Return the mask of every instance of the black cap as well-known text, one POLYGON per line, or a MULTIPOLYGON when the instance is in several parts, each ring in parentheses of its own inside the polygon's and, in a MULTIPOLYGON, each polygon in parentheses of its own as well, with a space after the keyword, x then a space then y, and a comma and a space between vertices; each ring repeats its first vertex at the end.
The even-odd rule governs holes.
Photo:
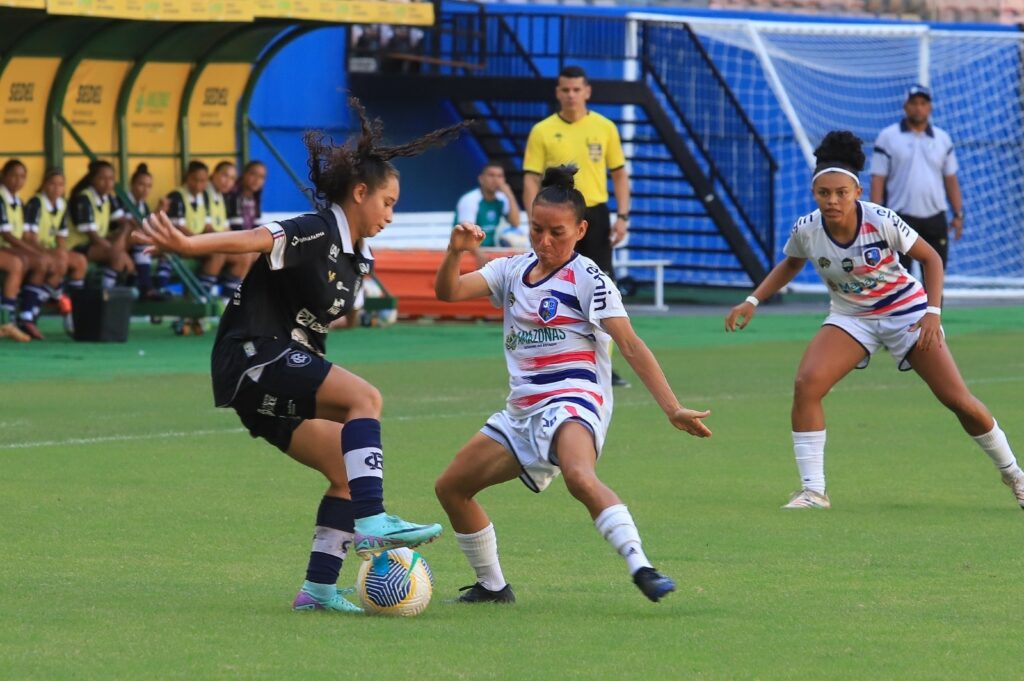
POLYGON ((908 101, 914 97, 918 96, 923 97, 929 101, 932 101, 932 96, 930 88, 921 84, 913 84, 908 90, 906 99, 908 101))

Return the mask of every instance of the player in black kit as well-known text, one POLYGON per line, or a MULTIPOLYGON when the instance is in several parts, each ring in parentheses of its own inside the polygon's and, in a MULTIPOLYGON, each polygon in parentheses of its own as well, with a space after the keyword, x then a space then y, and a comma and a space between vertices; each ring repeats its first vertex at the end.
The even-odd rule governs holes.
POLYGON ((330 483, 318 509, 314 539, 306 579, 292 606, 297 610, 360 611, 335 587, 342 562, 350 546, 365 558, 391 548, 427 543, 442 533, 440 524, 417 525, 384 513, 380 424, 382 398, 375 386, 323 358, 329 324, 349 311, 365 274, 372 272, 373 258, 366 242, 390 223, 399 194, 399 174, 389 159, 413 156, 452 137, 463 125, 438 130, 410 143, 394 147, 381 145, 382 126, 379 120, 368 120, 360 103, 353 97, 349 103, 359 117, 362 131, 345 145, 336 146, 320 132, 308 131, 303 139, 309 153, 310 177, 322 210, 251 230, 185 235, 162 212, 146 218, 139 240, 153 252, 171 252, 192 258, 214 253, 262 253, 229 304, 221 320, 212 355, 212 375, 216 406, 234 408, 253 437, 262 437, 294 459, 322 473, 330 483))

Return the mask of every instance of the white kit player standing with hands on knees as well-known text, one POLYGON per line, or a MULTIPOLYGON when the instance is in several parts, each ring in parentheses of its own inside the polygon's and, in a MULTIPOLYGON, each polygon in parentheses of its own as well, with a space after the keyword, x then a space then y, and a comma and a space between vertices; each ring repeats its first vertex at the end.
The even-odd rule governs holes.
POLYGON ((892 210, 860 199, 862 192, 859 177, 865 161, 861 140, 847 130, 828 133, 815 152, 817 162, 812 179, 812 192, 819 209, 798 219, 783 250, 786 256, 744 302, 732 308, 725 321, 726 331, 742 330, 751 321, 759 302, 768 299, 789 283, 810 260, 830 290, 831 312, 805 352, 796 375, 792 413, 793 448, 803 487, 783 508, 830 508, 824 476, 825 420, 822 401, 834 385, 855 368, 866 368, 872 354, 882 346, 889 350, 901 371, 915 370, 941 402, 956 415, 964 430, 989 456, 1024 509, 1024 474, 1018 465, 1006 438, 986 406, 969 391, 945 342, 940 322, 944 267, 940 255, 892 210), (900 253, 921 262, 928 291, 899 263, 900 253))
POLYGON ((534 252, 491 261, 479 270, 459 276, 460 253, 474 250, 486 234, 475 224, 456 225, 434 286, 439 299, 451 302, 487 297, 504 310, 505 351, 511 389, 505 409, 493 415, 466 444, 436 482, 436 493, 450 520, 459 545, 478 578, 457 600, 463 603, 512 603, 516 599, 501 570, 494 527, 475 496, 488 487, 518 478, 534 492, 542 491, 561 473, 571 494, 586 506, 600 534, 624 557, 635 584, 653 602, 675 589, 674 581, 655 570, 644 554, 638 530, 625 504, 596 475, 595 469, 612 415, 610 344, 612 339, 675 427, 701 438, 712 434, 701 420, 711 413, 681 407, 653 354, 634 332, 615 285, 592 260, 573 251, 587 229, 584 196, 574 188, 574 165, 547 169, 531 210, 530 239, 534 252))

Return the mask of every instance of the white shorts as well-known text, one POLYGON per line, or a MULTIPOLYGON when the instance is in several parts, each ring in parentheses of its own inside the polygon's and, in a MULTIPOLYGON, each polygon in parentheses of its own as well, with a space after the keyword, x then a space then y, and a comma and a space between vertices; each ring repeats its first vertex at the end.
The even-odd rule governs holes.
POLYGON ((866 356, 855 368, 862 369, 868 366, 871 356, 881 347, 885 347, 895 360, 900 371, 907 371, 912 368, 907 357, 919 338, 920 330, 910 331, 910 327, 923 317, 925 312, 893 317, 870 319, 835 313, 831 313, 822 324, 838 327, 847 333, 865 349, 866 356))
POLYGON ((606 433, 606 426, 596 414, 576 404, 556 402, 534 415, 524 418, 513 417, 506 410, 496 413, 490 417, 480 432, 501 444, 517 458, 523 470, 520 479, 531 490, 538 493, 544 490, 560 473, 556 451, 552 451, 553 439, 559 427, 570 419, 580 421, 592 432, 598 458, 601 452, 606 433))

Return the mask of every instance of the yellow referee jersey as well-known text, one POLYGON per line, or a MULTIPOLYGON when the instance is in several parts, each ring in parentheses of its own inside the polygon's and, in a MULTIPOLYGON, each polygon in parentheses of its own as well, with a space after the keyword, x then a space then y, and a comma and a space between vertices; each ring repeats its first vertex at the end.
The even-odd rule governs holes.
POLYGON ((588 111, 587 115, 573 123, 569 123, 556 113, 534 125, 528 138, 523 165, 524 171, 542 175, 546 168, 572 163, 578 166, 579 170, 575 177, 575 186, 582 193, 588 207, 608 202, 607 173, 625 166, 625 160, 618 131, 610 120, 593 111, 588 111))

